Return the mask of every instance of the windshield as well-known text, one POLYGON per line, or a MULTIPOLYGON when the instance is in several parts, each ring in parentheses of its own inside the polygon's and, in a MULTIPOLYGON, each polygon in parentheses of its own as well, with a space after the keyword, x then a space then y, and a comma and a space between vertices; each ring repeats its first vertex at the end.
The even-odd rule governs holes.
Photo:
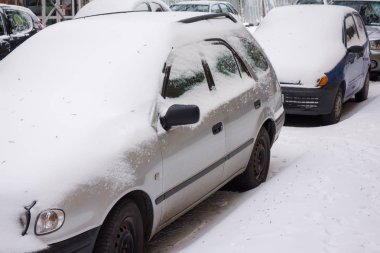
POLYGON ((170 8, 173 11, 183 11, 200 12, 209 12, 209 5, 193 4, 173 4, 175 5, 171 5, 170 8))
POLYGON ((380 2, 376 2, 352 1, 337 1, 333 3, 336 5, 348 6, 358 11, 363 19, 364 22, 366 26, 380 26, 380 2))

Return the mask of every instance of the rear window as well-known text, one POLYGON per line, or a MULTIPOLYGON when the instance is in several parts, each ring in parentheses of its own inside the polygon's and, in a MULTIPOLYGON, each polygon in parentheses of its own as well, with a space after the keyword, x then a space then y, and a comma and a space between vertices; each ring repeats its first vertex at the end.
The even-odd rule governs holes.
POLYGON ((170 8, 173 11, 182 11, 199 12, 209 12, 209 5, 191 4, 177 4, 170 6, 170 8))

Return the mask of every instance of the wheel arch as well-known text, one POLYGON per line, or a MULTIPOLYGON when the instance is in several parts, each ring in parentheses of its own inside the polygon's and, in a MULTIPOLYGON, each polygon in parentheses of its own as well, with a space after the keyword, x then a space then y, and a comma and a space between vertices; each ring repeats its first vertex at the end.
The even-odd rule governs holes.
POLYGON ((344 79, 340 84, 339 87, 342 88, 343 96, 343 98, 345 98, 346 90, 346 83, 344 79))
POLYGON ((121 198, 116 202, 108 213, 107 215, 119 204, 127 199, 132 200, 138 207, 140 211, 143 220, 144 234, 144 238, 146 241, 150 238, 152 230, 154 214, 152 201, 147 193, 141 190, 135 190, 128 193, 121 198))
POLYGON ((270 142, 271 146, 272 146, 275 140, 276 132, 276 127, 275 122, 271 119, 267 119, 262 126, 263 127, 267 130, 268 133, 270 138, 270 142))

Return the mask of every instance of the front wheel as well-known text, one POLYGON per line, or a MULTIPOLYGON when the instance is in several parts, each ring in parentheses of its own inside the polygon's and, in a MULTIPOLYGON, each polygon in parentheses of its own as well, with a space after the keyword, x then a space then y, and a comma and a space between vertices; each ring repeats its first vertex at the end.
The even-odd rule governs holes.
POLYGON ((265 128, 261 128, 258 135, 253 148, 248 164, 245 171, 240 175, 236 179, 235 183, 238 188, 244 191, 252 189, 256 187, 266 180, 269 168, 270 162, 270 147, 271 147, 269 134, 265 128))
POLYGON ((327 114, 328 115, 323 115, 323 120, 325 124, 329 125, 334 124, 340 121, 341 113, 342 115, 343 99, 343 93, 342 88, 339 88, 337 93, 335 97, 334 104, 331 113, 327 114))
POLYGON ((357 102, 361 102, 367 99, 368 98, 369 86, 369 74, 367 73, 364 83, 363 87, 362 88, 359 92, 355 94, 355 99, 357 102))
POLYGON ((95 245, 94 252, 97 253, 143 253, 143 243, 144 239, 143 230, 143 223, 140 211, 137 205, 133 201, 126 199, 115 206, 105 220, 101 228, 95 245))

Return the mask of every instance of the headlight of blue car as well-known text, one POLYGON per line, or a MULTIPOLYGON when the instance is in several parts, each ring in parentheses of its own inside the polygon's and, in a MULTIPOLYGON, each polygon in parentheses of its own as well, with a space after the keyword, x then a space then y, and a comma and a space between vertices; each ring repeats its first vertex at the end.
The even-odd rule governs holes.
POLYGON ((375 41, 370 41, 370 49, 373 50, 380 50, 380 40, 373 40, 375 41))

